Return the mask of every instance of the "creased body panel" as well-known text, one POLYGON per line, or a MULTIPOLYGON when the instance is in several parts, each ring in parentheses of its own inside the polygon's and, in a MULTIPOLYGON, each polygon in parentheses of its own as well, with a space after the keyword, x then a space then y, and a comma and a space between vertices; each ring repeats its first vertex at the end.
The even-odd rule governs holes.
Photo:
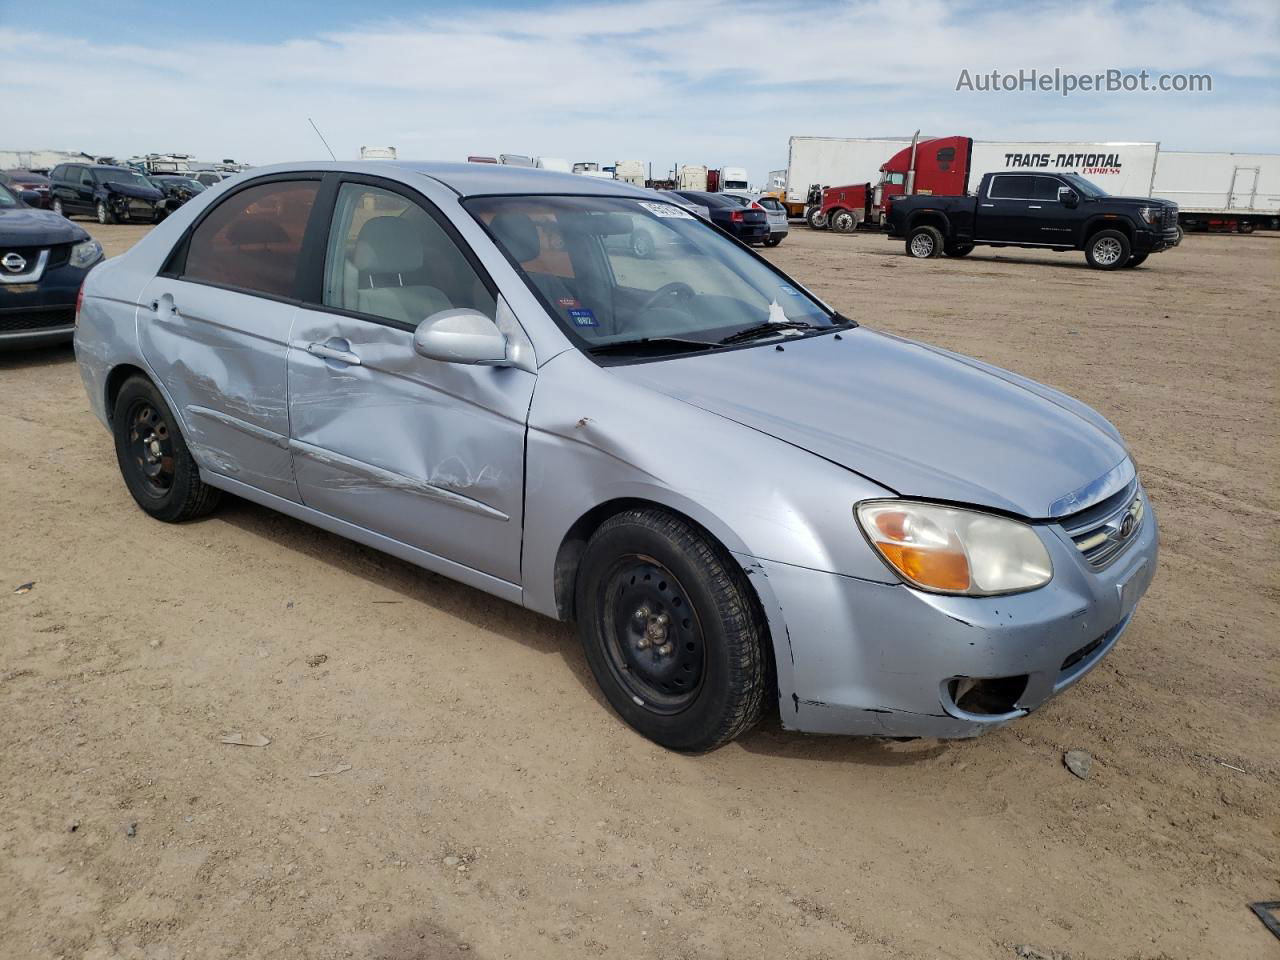
POLYGON ((158 277, 147 286, 139 313, 139 340, 149 365, 179 408, 190 450, 202 469, 229 476, 277 496, 296 501, 298 496, 288 444, 289 428, 286 395, 286 353, 294 305, 200 284, 158 277))
POLYGON ((519 369, 448 364, 426 359, 414 351, 412 333, 395 327, 317 310, 299 310, 289 357, 289 401, 295 464, 303 501, 310 507, 504 580, 519 583, 523 484, 525 418, 536 377, 519 369), (307 350, 311 343, 337 344, 360 360, 357 365, 317 356, 307 350))

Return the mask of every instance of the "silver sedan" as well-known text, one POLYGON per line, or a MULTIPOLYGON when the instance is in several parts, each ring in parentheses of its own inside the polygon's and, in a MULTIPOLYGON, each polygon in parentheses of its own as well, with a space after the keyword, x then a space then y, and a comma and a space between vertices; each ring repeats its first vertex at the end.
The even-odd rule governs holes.
POLYGON ((266 167, 192 199, 123 256, 98 265, 86 280, 74 344, 91 408, 112 433, 123 480, 142 511, 165 522, 192 520, 232 493, 554 618, 576 621, 588 663, 613 708, 640 733, 676 751, 706 751, 737 737, 771 709, 790 730, 887 736, 969 737, 1019 718, 1080 679, 1116 645, 1157 567, 1156 519, 1120 435, 1101 415, 1056 391, 983 363, 858 326, 737 241, 653 193, 614 182, 505 166, 366 163, 266 167), (627 238, 640 229, 659 238, 650 257, 638 257, 627 238))

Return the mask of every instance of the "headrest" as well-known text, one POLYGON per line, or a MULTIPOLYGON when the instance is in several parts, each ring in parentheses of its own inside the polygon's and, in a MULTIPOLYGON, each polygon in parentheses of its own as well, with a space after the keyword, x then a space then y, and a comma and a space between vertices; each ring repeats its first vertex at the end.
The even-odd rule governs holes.
POLYGON ((541 242, 537 228, 530 216, 523 213, 502 213, 494 217, 490 224, 492 231, 511 256, 521 263, 535 259, 540 254, 541 242))
POLYGON ((404 219, 393 216, 380 216, 367 221, 358 234, 354 255, 354 264, 358 271, 374 273, 406 273, 418 270, 423 266, 423 239, 420 231, 404 219))

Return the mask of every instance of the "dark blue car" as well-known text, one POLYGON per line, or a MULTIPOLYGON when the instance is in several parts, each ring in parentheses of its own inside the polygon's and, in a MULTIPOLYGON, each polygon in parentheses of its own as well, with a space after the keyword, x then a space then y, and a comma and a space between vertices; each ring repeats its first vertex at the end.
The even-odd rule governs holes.
POLYGON ((89 270, 104 257, 101 245, 84 230, 60 215, 33 207, 5 186, 0 185, 0 349, 18 346, 35 346, 71 340, 74 332, 76 300, 82 283, 89 270))

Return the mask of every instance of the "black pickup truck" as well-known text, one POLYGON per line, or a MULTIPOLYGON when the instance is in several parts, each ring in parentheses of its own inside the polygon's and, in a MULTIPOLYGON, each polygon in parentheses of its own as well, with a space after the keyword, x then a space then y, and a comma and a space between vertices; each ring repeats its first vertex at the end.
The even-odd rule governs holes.
POLYGON ((1060 251, 1082 250, 1089 265, 1100 270, 1137 266, 1151 254, 1176 246, 1181 238, 1176 204, 1153 198, 1112 197, 1076 173, 1031 173, 1011 171, 984 174, 976 196, 913 195, 894 199, 888 217, 889 236, 904 239, 908 255, 918 258, 968 255, 976 245, 1042 248, 1060 251))

